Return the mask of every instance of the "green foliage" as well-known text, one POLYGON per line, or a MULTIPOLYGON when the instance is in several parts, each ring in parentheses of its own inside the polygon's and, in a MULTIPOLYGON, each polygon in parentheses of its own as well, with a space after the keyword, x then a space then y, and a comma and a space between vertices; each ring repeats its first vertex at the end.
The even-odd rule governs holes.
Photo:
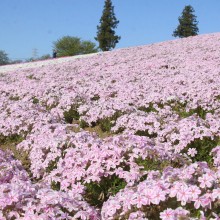
POLYGON ((0 66, 3 65, 9 64, 9 60, 8 56, 4 51, 0 50, 0 66))
POLYGON ((185 37, 194 36, 198 34, 199 30, 197 24, 198 26, 198 22, 196 19, 196 15, 195 17, 194 12, 195 12, 192 6, 188 5, 183 9, 182 16, 181 16, 178 18, 179 22, 179 24, 173 33, 173 36, 176 37, 184 38, 185 37))
POLYGON ((99 208, 102 207, 103 202, 107 200, 110 197, 108 196, 113 196, 122 189, 126 186, 126 182, 122 179, 115 175, 110 176, 101 178, 103 179, 99 182, 92 182, 85 184, 86 187, 85 198, 91 205, 99 207, 99 208))
POLYGON ((77 106, 73 105, 72 105, 70 109, 68 110, 70 111, 65 111, 64 114, 64 118, 66 122, 72 124, 73 120, 73 119, 78 120, 79 120, 80 116, 77 110, 77 106))
POLYGON ((39 103, 39 99, 35 97, 33 97, 33 102, 32 100, 33 104, 38 104, 39 103))
POLYGON ((83 54, 95 53, 98 52, 98 51, 94 42, 88 41, 83 41, 79 38, 77 37, 65 36, 61 38, 54 42, 54 48, 57 52, 57 56, 60 57, 67 56, 71 56, 83 54))
POLYGON ((112 127, 114 126, 116 121, 119 116, 120 118, 121 112, 115 112, 115 114, 113 116, 105 118, 99 120, 98 123, 100 127, 103 132, 110 132, 112 127))
POLYGON ((135 159, 135 161, 138 165, 143 167, 142 170, 145 171, 157 170, 161 171, 166 167, 169 165, 171 165, 171 161, 163 160, 158 160, 155 158, 148 158, 144 159, 141 157, 139 157, 135 159))
POLYGON ((198 106, 194 109, 191 109, 188 111, 186 111, 187 102, 181 103, 177 101, 178 102, 174 102, 170 103, 172 102, 167 103, 171 106, 172 110, 182 118, 186 118, 192 116, 194 114, 195 114, 199 117, 203 119, 207 118, 206 117, 206 114, 209 113, 214 113, 214 110, 209 110, 209 111, 202 108, 202 106, 198 106))
POLYGON ((12 143, 16 143, 16 144, 21 142, 21 140, 22 142, 24 138, 20 135, 16 134, 14 134, 10 136, 6 136, 0 135, 0 143, 3 144, 7 144, 5 143, 9 144, 12 143))
POLYGON ((214 137, 216 138, 212 139, 209 137, 205 137, 201 140, 202 139, 196 139, 189 144, 187 145, 186 150, 189 148, 195 148, 197 151, 198 152, 192 160, 194 161, 192 162, 201 161, 205 161, 210 164, 211 164, 212 160, 212 155, 211 157, 210 153, 212 150, 214 148, 219 144, 220 140, 220 138, 218 137, 214 137))
POLYGON ((143 111, 148 113, 151 112, 157 112, 157 110, 153 107, 153 103, 149 103, 149 106, 148 107, 142 106, 138 108, 138 110, 143 111))
POLYGON ((101 120, 100 121, 100 127, 103 132, 110 132, 111 128, 113 127, 114 123, 112 123, 111 118, 105 118, 101 120))
POLYGON ((96 101, 100 99, 100 96, 98 95, 94 95, 91 99, 91 101, 96 101))
POLYGON ((156 133, 152 133, 150 134, 148 130, 143 130, 145 131, 141 130, 139 130, 134 134, 140 136, 145 136, 151 138, 156 138, 157 136, 157 134, 156 133))
POLYGON ((5 151, 8 150, 12 151, 13 154, 16 159, 21 161, 22 164, 26 171, 31 175, 30 168, 31 163, 28 156, 28 152, 22 150, 18 150, 16 147, 16 145, 20 143, 20 142, 24 140, 24 139, 21 135, 15 134, 14 135, 8 136, 7 137, 2 135, 0 135, 0 149, 5 151))
POLYGON ((59 160, 59 158, 58 156, 55 160, 51 161, 50 162, 48 165, 48 167, 46 169, 46 173, 49 173, 53 170, 57 168, 57 164, 59 160))
POLYGON ((60 191, 60 182, 58 182, 52 181, 51 184, 51 189, 55 190, 56 191, 60 191))
POLYGON ((17 101, 21 98, 18 96, 10 96, 9 99, 13 101, 17 101))
POLYGON ((90 126, 89 125, 86 121, 82 120, 81 119, 79 124, 81 128, 85 128, 90 126))
POLYGON ((203 119, 207 118, 206 117, 206 114, 209 112, 213 113, 212 111, 208 111, 204 110, 201 106, 199 106, 195 109, 191 109, 187 112, 178 112, 181 114, 179 115, 185 118, 190 116, 194 114, 198 114, 196 115, 203 119))
POLYGON ((42 56, 37 59, 39 60, 46 60, 51 58, 50 54, 44 54, 46 55, 42 55, 42 56))
POLYGON ((27 78, 33 80, 37 80, 37 78, 33 75, 35 74, 30 74, 32 75, 28 75, 27 78))
POLYGON ((209 112, 205 110, 200 106, 199 106, 195 109, 190 109, 190 111, 188 113, 189 116, 195 114, 197 114, 200 118, 205 119, 206 115, 206 114, 209 112))
POLYGON ((95 40, 99 42, 99 48, 103 51, 108 51, 115 47, 121 38, 122 37, 117 36, 115 33, 114 29, 118 27, 117 26, 119 22, 115 17, 114 8, 112 4, 111 0, 105 0, 105 3, 103 13, 100 20, 100 24, 101 25, 97 26, 97 37, 95 37, 95 40))

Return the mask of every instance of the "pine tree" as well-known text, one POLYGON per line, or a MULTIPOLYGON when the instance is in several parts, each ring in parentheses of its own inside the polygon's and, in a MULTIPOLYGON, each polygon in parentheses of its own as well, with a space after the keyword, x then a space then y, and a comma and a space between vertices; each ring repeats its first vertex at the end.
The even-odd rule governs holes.
POLYGON ((95 40, 98 41, 99 45, 99 48, 103 51, 108 51, 115 47, 121 38, 122 37, 117 36, 115 33, 114 29, 118 27, 117 26, 119 22, 115 17, 114 8, 112 4, 111 0, 105 0, 105 3, 102 16, 100 20, 100 24, 101 25, 97 26, 97 37, 95 37, 95 40))
POLYGON ((183 9, 182 16, 181 16, 177 19, 179 20, 179 24, 178 26, 173 33, 173 36, 176 37, 184 38, 185 37, 194 36, 198 34, 199 30, 197 26, 198 25, 198 21, 196 19, 196 15, 195 17, 194 12, 195 12, 192 6, 188 5, 183 9))

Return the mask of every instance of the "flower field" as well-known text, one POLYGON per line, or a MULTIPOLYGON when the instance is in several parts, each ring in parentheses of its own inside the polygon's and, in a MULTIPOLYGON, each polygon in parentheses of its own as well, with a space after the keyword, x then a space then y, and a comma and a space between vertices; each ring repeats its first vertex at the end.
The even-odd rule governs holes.
POLYGON ((39 63, 39 66, 20 68, 11 68, 7 71, 0 71, 0 220, 10 219, 37 220, 67 219, 98 220, 151 220, 220 219, 220 33, 204 35, 149 45, 116 50, 111 52, 100 53, 84 58, 72 58, 61 62, 39 63))

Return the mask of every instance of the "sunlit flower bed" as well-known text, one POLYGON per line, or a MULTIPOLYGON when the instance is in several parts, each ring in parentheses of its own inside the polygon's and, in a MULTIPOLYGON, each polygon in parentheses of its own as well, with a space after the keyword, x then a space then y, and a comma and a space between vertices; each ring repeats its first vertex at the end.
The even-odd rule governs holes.
POLYGON ((150 45, 105 52, 85 58, 70 59, 62 62, 44 64, 40 67, 19 69, 0 73, 0 219, 46 219, 118 220, 123 219, 133 220, 156 219, 168 220, 185 219, 220 219, 220 34, 210 34, 150 45))

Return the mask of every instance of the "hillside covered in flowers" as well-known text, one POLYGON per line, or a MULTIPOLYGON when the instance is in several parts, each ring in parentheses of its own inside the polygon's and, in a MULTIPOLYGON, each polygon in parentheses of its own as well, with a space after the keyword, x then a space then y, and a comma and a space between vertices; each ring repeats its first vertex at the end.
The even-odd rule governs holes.
POLYGON ((39 65, 22 68, 11 68, 7 71, 0 71, 0 219, 45 220, 59 219, 108 220, 140 220, 213 219, 220 219, 220 33, 186 38, 144 46, 122 49, 97 54, 84 58, 73 58, 59 62, 38 63, 39 65))

